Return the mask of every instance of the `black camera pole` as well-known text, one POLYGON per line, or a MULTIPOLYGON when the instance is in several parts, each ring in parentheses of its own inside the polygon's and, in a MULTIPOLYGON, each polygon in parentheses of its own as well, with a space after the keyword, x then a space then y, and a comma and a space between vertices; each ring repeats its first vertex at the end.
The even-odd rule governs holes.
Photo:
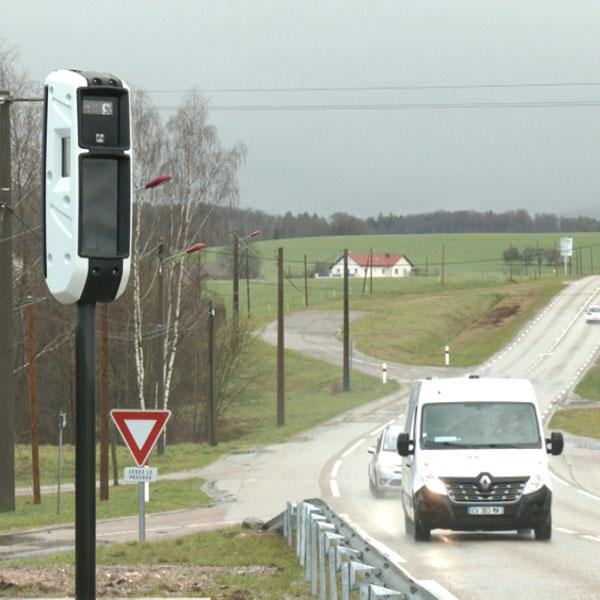
POLYGON ((95 316, 96 306, 95 302, 77 302, 76 342, 76 468, 75 477, 76 511, 75 519, 76 595, 77 600, 96 600, 96 501, 95 497, 96 483, 95 445, 96 441, 95 421, 96 413, 96 320, 95 316))

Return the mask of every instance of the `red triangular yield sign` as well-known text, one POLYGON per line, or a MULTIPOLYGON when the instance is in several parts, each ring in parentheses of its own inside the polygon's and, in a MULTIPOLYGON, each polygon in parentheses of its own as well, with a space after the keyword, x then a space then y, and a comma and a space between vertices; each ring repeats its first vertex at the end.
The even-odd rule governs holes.
POLYGON ((112 409, 110 415, 138 466, 144 466, 149 455, 171 415, 171 410, 140 410, 112 409))

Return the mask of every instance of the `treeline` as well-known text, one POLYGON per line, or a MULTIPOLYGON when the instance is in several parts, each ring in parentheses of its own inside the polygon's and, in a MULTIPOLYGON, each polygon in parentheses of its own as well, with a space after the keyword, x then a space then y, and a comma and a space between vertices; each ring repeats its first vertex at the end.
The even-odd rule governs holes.
MULTIPOLYGON (((282 215, 272 215, 262 211, 251 209, 238 208, 233 211, 232 220, 242 232, 258 227, 262 233, 262 239, 278 239, 314 236, 376 234, 488 233, 534 233, 591 232, 600 231, 600 220, 585 216, 565 217, 550 213, 539 213, 531 214, 525 210, 498 212, 489 211, 481 212, 469 210, 453 211, 439 211, 410 215, 380 214, 376 217, 362 219, 343 212, 336 212, 327 218, 318 214, 306 212, 295 214, 289 211, 282 215)), ((222 239, 214 239, 213 243, 224 243, 222 239)))

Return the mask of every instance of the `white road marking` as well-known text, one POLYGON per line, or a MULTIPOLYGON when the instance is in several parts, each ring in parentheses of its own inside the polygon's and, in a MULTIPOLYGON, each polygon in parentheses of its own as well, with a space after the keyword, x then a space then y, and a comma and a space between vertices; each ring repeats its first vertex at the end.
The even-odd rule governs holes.
POLYGON ((362 438, 357 442, 349 448, 342 454, 342 458, 346 458, 349 455, 361 445, 366 441, 366 438, 362 438))
POLYGON ((591 541, 600 542, 600 538, 599 536, 583 535, 582 534, 582 538, 586 539, 591 541))
MULTIPOLYGON (((376 434, 383 430, 384 428, 392 424, 396 421, 396 417, 381 426, 370 432, 369 435, 371 436, 376 434)), ((398 416, 402 418, 403 415, 398 416)))
POLYGON ((557 527, 553 527, 555 530, 568 535, 572 535, 578 533, 574 531, 566 528, 557 527))
POLYGON ((416 582, 433 594, 440 600, 460 600, 450 592, 438 582, 434 580, 419 580, 416 582))
POLYGON ((336 480, 331 478, 330 482, 331 492, 333 497, 338 498, 340 497, 340 491, 336 480))
POLYGON ((342 462, 341 460, 337 460, 334 465, 331 472, 331 478, 334 479, 337 477, 339 470, 341 466, 342 462))
POLYGON ((569 487, 571 487, 570 484, 555 474, 551 471, 550 470, 550 475, 554 480, 563 485, 569 487))
POLYGON ((583 490, 576 490, 577 492, 578 493, 585 496, 590 498, 596 501, 600 502, 600 497, 583 490))

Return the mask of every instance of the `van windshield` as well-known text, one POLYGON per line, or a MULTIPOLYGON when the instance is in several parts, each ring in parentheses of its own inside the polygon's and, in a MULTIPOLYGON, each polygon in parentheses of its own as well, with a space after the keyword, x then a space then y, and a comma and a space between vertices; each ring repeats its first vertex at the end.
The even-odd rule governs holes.
POLYGON ((541 441, 535 407, 530 403, 500 402, 466 402, 464 403, 449 403, 425 404, 422 409, 421 428, 421 447, 429 449, 473 448, 541 448, 541 441))

